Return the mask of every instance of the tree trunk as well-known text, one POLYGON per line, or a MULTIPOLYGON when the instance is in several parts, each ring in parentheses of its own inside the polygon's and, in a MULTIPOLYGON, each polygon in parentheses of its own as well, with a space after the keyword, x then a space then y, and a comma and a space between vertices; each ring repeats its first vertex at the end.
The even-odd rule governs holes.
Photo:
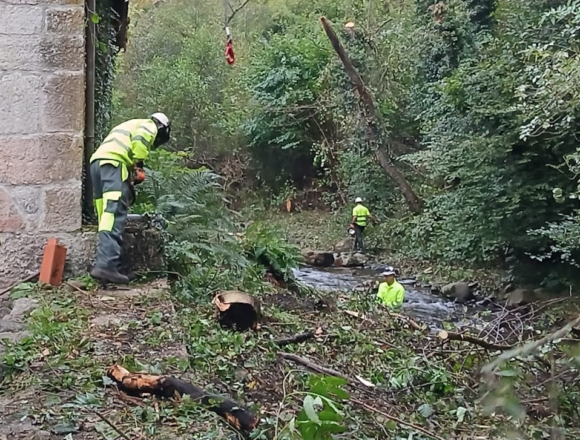
POLYGON ((405 177, 395 165, 388 153, 381 148, 380 133, 378 126, 379 121, 374 101, 359 74, 346 53, 336 34, 325 17, 321 17, 321 23, 334 49, 342 62, 346 72, 357 91, 364 108, 366 109, 366 115, 367 123, 370 135, 369 140, 375 151, 376 158, 387 176, 398 186, 406 201, 409 208, 415 215, 422 212, 423 202, 417 195, 405 177))
POLYGON ((418 214, 422 212, 423 203, 400 170, 394 165, 390 157, 386 153, 377 147, 375 154, 380 165, 391 180, 396 183, 403 195, 411 212, 418 214))

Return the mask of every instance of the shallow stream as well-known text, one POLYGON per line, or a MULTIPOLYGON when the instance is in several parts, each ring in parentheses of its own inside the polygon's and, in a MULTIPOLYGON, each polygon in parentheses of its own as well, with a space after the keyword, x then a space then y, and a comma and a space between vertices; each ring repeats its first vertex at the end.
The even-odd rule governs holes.
MULTIPOLYGON (((477 309, 459 305, 433 293, 429 290, 415 287, 413 280, 397 279, 400 283, 404 285, 406 290, 403 312, 407 315, 437 328, 442 321, 451 321, 460 325, 472 320, 477 309)), ((321 291, 332 292, 341 292, 348 293, 358 289, 368 290, 364 287, 374 280, 381 280, 380 271, 368 268, 322 268, 305 266, 294 270, 294 274, 299 281, 306 285, 321 291)))

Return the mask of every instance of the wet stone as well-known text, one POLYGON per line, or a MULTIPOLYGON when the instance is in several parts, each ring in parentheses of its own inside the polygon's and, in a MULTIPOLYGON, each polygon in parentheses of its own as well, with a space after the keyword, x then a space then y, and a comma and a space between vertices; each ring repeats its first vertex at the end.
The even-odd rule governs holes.
POLYGON ((17 332, 23 330, 23 325, 17 322, 4 319, 0 319, 0 335, 1 333, 10 332, 17 332))
POLYGON ((23 318, 28 315, 38 307, 38 301, 33 299, 27 298, 21 298, 14 301, 11 312, 5 319, 12 321, 19 321, 23 318))

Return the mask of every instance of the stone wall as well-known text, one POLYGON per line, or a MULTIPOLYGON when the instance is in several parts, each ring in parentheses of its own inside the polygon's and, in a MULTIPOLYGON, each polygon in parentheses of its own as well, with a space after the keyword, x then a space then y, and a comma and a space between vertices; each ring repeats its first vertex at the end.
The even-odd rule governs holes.
POLYGON ((85 269, 92 252, 94 234, 87 233, 81 234, 81 212, 85 79, 85 22, 83 0, 0 0, 0 271, 0 289, 38 271, 44 246, 48 237, 55 236, 68 246, 68 268, 77 271, 85 269))

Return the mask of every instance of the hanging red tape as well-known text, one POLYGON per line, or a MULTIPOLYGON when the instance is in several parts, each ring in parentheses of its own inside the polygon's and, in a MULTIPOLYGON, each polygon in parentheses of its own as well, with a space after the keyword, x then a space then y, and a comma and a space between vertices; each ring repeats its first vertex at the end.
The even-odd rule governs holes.
POLYGON ((233 65, 235 61, 235 58, 233 48, 233 42, 231 38, 228 38, 226 45, 225 52, 225 56, 226 60, 229 65, 233 65))

